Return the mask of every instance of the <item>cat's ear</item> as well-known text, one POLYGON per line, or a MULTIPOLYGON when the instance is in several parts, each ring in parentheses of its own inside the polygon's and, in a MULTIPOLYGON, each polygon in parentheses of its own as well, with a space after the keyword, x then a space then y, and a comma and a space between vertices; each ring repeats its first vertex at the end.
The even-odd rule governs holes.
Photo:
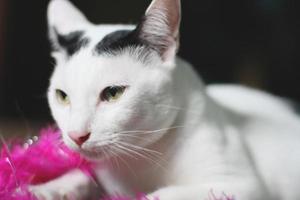
POLYGON ((85 29, 91 24, 80 10, 75 7, 70 1, 66 0, 51 0, 48 6, 48 13, 47 11, 48 22, 49 36, 52 46, 53 50, 52 54, 55 58, 68 56, 68 54, 72 53, 72 46, 74 49, 74 43, 78 42, 83 34, 85 29))
POLYGON ((181 4, 180 0, 153 0, 151 4, 148 8, 143 19, 138 26, 139 35, 140 39, 145 42, 158 52, 161 57, 163 61, 171 61, 175 59, 176 54, 179 47, 179 33, 181 18, 181 4))

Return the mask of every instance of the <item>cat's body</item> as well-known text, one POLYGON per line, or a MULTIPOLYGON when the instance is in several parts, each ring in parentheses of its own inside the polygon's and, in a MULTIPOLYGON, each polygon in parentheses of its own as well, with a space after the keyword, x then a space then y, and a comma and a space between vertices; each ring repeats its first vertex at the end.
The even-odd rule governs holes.
MULTIPOLYGON (((125 173, 121 173, 122 183, 133 190, 137 188, 143 191, 150 192, 168 185, 197 185, 206 188, 207 193, 203 194, 207 196, 210 190, 220 193, 224 191, 228 194, 233 194, 240 199, 258 199, 269 200, 282 199, 287 200, 300 198, 300 193, 297 189, 300 178, 300 161, 300 150, 298 146, 300 139, 300 120, 290 105, 277 97, 259 91, 236 85, 209 85, 205 88, 207 96, 203 101, 203 93, 196 89, 203 86, 201 82, 195 83, 195 73, 187 63, 180 61, 177 74, 179 83, 178 87, 179 95, 186 97, 179 110, 181 114, 186 117, 177 121, 173 126, 184 125, 184 127, 173 130, 155 145, 147 148, 162 152, 164 161, 160 161, 161 166, 151 165, 147 162, 143 164, 136 163, 130 159, 126 162, 132 161, 136 165, 131 165, 133 172, 124 165, 125 173), (245 190, 249 189, 247 196, 241 195, 238 190, 245 184, 245 190), (208 110, 205 114, 196 111, 202 110, 204 105, 208 110)), ((191 191, 189 196, 181 197, 177 199, 202 199, 202 192, 197 193, 201 198, 196 198, 197 192, 191 191)), ((174 188, 173 200, 181 191, 174 188)), ((115 177, 119 170, 114 169, 113 173, 115 177)))
MULTIPOLYGON (((300 198, 300 192, 296 189, 300 179, 300 119, 294 112, 290 106, 278 98, 262 92, 234 85, 205 86, 189 64, 175 56, 178 42, 178 33, 180 18, 180 2, 176 0, 154 0, 139 26, 94 26, 87 22, 83 15, 66 0, 52 0, 49 10, 50 35, 55 47, 53 54, 57 61, 57 66, 51 80, 48 97, 52 113, 63 133, 64 140, 68 145, 95 160, 103 160, 107 155, 115 167, 99 170, 99 178, 106 191, 111 194, 123 194, 132 195, 138 191, 146 192, 149 197, 158 197, 162 200, 206 200, 212 190, 217 195, 224 193, 235 196, 239 200, 296 200, 300 198)), ((89 179, 83 176, 70 174, 45 185, 32 188, 35 193, 47 199, 63 198, 71 194, 76 199, 84 198, 89 179), (66 186, 68 179, 70 184, 66 186)))

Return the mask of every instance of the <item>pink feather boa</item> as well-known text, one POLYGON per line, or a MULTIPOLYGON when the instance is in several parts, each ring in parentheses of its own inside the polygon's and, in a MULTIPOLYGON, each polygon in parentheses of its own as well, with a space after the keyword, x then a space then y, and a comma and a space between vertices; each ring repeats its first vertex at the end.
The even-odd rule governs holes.
MULTIPOLYGON (((28 187, 30 185, 37 185, 54 179, 74 169, 81 169, 87 176, 94 177, 93 168, 95 164, 86 160, 77 153, 71 150, 64 145, 61 140, 61 134, 57 129, 49 128, 41 131, 40 136, 29 140, 25 143, 15 142, 7 143, 3 142, 0 154, 0 200, 38 200, 35 196, 29 192, 28 187)), ((225 196, 221 198, 216 198, 212 193, 208 200, 233 200, 233 198, 229 198, 225 196)), ((130 200, 130 198, 122 197, 115 197, 111 198, 105 198, 105 200, 130 200)), ((147 198, 143 195, 137 195, 136 200, 147 200, 147 198)))
POLYGON ((59 130, 49 128, 42 130, 39 138, 30 139, 24 144, 13 142, 9 144, 4 144, 1 150, 0 165, 0 199, 15 200, 32 200, 36 198, 28 192, 28 185, 34 185, 43 183, 56 178, 75 168, 79 168, 88 175, 92 175, 93 169, 92 171, 93 164, 85 160, 78 154, 67 148, 61 141, 59 130))

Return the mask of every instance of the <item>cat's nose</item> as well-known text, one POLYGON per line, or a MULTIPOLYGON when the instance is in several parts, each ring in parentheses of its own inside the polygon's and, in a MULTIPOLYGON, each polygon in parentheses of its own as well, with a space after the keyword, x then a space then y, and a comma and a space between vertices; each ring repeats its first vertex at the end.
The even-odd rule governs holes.
POLYGON ((89 138, 90 137, 90 133, 86 132, 81 132, 71 131, 73 132, 69 132, 68 134, 71 139, 79 146, 83 146, 81 145, 86 142, 89 138))

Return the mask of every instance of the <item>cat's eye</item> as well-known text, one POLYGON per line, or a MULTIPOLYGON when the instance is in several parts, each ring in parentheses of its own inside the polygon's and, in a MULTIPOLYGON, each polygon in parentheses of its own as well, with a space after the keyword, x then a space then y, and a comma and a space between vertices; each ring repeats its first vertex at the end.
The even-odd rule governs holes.
POLYGON ((101 98, 102 101, 106 101, 110 102, 111 101, 115 101, 119 99, 122 95, 124 92, 126 88, 125 86, 111 86, 106 88, 102 91, 100 99, 101 98))
POLYGON ((70 104, 70 101, 69 96, 63 91, 58 89, 54 92, 56 92, 56 97, 58 102, 61 104, 66 106, 70 104))

